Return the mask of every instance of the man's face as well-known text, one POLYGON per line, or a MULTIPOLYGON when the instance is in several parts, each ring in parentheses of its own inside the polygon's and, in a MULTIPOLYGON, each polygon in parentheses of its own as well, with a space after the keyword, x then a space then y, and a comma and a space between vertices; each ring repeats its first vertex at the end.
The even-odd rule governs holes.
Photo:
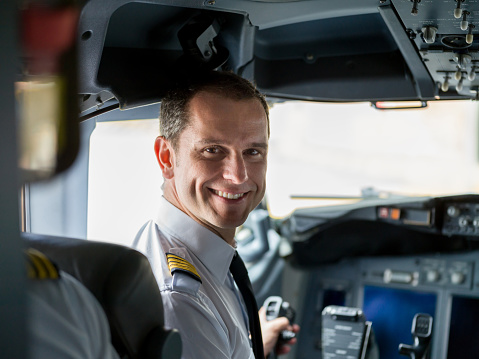
POLYGON ((260 102, 255 99, 237 101, 209 92, 200 92, 190 101, 189 108, 190 121, 179 137, 172 161, 173 176, 166 185, 173 191, 178 203, 173 203, 198 222, 219 233, 223 238, 232 237, 236 227, 244 223, 249 213, 257 206, 264 196, 268 145, 267 120, 265 112, 260 102))

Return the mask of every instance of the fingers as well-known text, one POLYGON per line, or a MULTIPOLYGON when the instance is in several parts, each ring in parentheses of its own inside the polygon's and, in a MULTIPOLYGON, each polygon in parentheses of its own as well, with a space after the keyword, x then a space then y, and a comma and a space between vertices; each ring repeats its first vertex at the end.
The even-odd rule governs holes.
POLYGON ((259 311, 258 314, 259 312, 260 321, 266 321, 266 309, 262 306, 259 310, 259 311))
POLYGON ((278 334, 282 331, 285 330, 293 330, 293 329, 292 325, 291 327, 289 321, 286 317, 281 317, 273 319, 274 320, 267 321, 266 316, 266 311, 264 307, 261 307, 259 311, 260 322, 263 324, 263 323, 267 324, 268 329, 273 331, 278 334))
POLYGON ((300 326, 296 324, 291 325, 289 321, 286 317, 282 317, 276 318, 270 321, 267 321, 266 316, 266 309, 262 306, 259 311, 259 315, 262 329, 263 336, 263 340, 265 355, 268 355, 273 349, 279 355, 286 354, 291 350, 290 346, 296 344, 297 340, 298 339, 294 338, 285 343, 279 344, 277 343, 278 337, 282 331, 287 330, 297 333, 300 331, 300 326))

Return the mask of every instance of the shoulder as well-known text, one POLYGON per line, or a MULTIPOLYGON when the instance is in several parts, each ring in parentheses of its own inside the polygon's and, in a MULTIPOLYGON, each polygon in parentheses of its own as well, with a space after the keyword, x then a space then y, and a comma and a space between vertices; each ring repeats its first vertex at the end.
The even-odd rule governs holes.
POLYGON ((148 221, 139 231, 133 243, 133 247, 143 253, 148 258, 154 274, 161 290, 163 291, 167 290, 185 293, 196 296, 202 283, 201 276, 198 271, 193 259, 193 255, 188 248, 184 247, 181 242, 161 230, 155 221, 148 221))
POLYGON ((179 248, 172 248, 169 252, 165 253, 169 272, 173 278, 171 285, 171 290, 178 292, 183 292, 191 295, 196 296, 202 283, 201 277, 194 265, 189 260, 185 258, 184 251, 179 248))
POLYGON ((32 248, 25 249, 25 251, 27 274, 30 279, 42 280, 47 279, 59 279, 59 272, 57 266, 48 258, 41 252, 32 248))

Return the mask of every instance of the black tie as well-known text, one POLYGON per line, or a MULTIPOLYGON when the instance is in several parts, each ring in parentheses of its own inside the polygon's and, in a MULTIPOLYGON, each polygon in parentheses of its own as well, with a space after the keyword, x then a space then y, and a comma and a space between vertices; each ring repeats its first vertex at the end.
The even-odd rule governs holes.
POLYGON ((260 322, 258 312, 258 308, 246 267, 236 251, 231 263, 230 268, 231 273, 243 297, 247 310, 248 314, 250 331, 253 345, 253 351, 256 359, 265 359, 263 345, 260 322))

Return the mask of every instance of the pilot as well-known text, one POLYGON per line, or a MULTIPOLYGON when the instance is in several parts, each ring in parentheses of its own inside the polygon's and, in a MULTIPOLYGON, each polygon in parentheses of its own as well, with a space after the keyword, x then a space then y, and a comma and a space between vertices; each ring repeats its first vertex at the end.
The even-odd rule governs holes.
POLYGON ((236 264, 243 268, 248 283, 247 273, 235 250, 235 229, 247 220, 248 215, 260 202, 264 196, 269 134, 269 110, 265 99, 250 82, 229 72, 211 72, 185 82, 170 91, 162 100, 160 115, 160 136, 156 139, 154 149, 164 178, 163 193, 156 219, 145 224, 135 238, 133 246, 143 252, 149 259, 161 290, 165 312, 165 327, 179 329, 183 343, 183 358, 228 359, 262 358, 275 350, 277 354, 287 353, 296 338, 283 345, 277 345, 278 334, 284 330, 299 331, 299 326, 290 324, 284 317, 267 322, 263 307, 258 321, 257 306, 237 279, 236 264))
POLYGON ((30 358, 35 359, 57 358, 70 359, 119 359, 118 355, 111 344, 110 331, 106 317, 100 305, 89 291, 73 277, 63 272, 59 272, 55 265, 42 253, 33 249, 28 249, 26 254, 27 270, 29 279, 27 285, 28 327, 30 358))

